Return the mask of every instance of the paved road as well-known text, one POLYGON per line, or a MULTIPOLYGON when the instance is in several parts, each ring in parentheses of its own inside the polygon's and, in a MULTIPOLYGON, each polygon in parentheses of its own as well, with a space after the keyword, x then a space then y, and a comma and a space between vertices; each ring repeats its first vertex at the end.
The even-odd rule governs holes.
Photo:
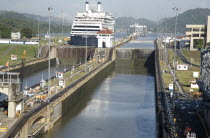
MULTIPOLYGON (((191 65, 191 62, 189 62, 180 50, 176 50, 176 53, 185 64, 187 64, 191 65)), ((192 66, 199 67, 201 66, 195 65, 197 64, 192 64, 192 66)))

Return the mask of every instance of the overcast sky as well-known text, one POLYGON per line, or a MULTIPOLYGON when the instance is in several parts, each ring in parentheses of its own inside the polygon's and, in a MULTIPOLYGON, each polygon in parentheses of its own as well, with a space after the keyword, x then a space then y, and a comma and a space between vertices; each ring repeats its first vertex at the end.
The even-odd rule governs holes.
MULTIPOLYGON (((100 0, 101 3, 102 1, 102 8, 106 11, 111 13, 115 16, 113 17, 129 16, 137 18, 146 18, 151 20, 156 21, 164 17, 171 17, 175 15, 175 13, 171 10, 173 7, 177 7, 182 9, 183 10, 179 11, 181 13, 189 9, 202 8, 210 8, 210 0, 100 0)), ((24 13, 28 13, 40 15, 48 15, 47 8, 50 4, 54 8, 52 14, 53 16, 57 16, 58 17, 62 15, 61 13, 63 12, 65 16, 68 20, 72 20, 75 15, 77 11, 81 11, 85 10, 85 4, 84 4, 86 0, 0 0, 1 4, 0 6, 0 10, 15 11, 24 13)), ((99 0, 87 0, 90 4, 94 4, 96 5, 99 0)))

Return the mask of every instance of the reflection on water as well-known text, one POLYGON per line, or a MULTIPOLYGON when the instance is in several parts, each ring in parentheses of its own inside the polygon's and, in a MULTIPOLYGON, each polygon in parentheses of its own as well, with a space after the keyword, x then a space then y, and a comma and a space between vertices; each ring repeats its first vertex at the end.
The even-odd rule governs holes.
MULTIPOLYGON (((36 72, 34 72, 24 76, 23 85, 24 88, 26 86, 26 82, 27 82, 27 86, 30 87, 40 82, 43 76, 43 79, 48 79, 48 75, 47 71, 48 73, 48 68, 43 69, 36 72)), ((63 69, 63 66, 52 66, 51 69, 51 76, 54 76, 55 74, 55 72, 59 71, 63 71, 64 67, 63 69)))
MULTIPOLYGON (((48 68, 43 68, 45 69, 38 70, 40 71, 32 72, 29 74, 25 74, 23 80, 23 88, 25 88, 26 84, 27 81, 27 87, 29 87, 33 86, 41 81, 42 77, 44 78, 42 79, 46 79, 44 80, 48 79, 48 68)), ((54 76, 55 76, 56 72, 64 72, 62 71, 67 70, 71 68, 72 68, 73 64, 73 62, 74 60, 72 60, 65 63, 66 64, 55 65, 51 65, 51 77, 54 76)), ((75 60, 74 64, 75 66, 77 62, 77 64, 79 63, 75 60)))
POLYGON ((116 67, 111 73, 111 74, 104 79, 102 79, 98 85, 91 85, 92 89, 87 89, 83 88, 83 92, 92 91, 93 95, 86 96, 80 100, 87 99, 82 102, 83 104, 78 105, 74 108, 68 109, 69 111, 58 121, 53 129, 40 137, 49 138, 116 138, 156 138, 156 120, 155 109, 154 86, 154 78, 153 74, 149 73, 147 68, 144 66, 144 62, 139 61, 125 60, 123 61, 121 60, 116 63, 116 67))

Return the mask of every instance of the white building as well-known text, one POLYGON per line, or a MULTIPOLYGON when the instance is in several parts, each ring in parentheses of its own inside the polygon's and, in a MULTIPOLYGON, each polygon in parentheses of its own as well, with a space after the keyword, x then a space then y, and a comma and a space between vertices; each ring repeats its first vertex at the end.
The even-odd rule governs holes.
POLYGON ((208 16, 207 25, 201 25, 191 24, 187 24, 186 26, 187 32, 186 30, 186 35, 190 37, 190 50, 194 50, 195 47, 194 46, 197 40, 202 39, 204 43, 205 46, 205 44, 210 42, 210 16, 208 16))
POLYGON ((185 64, 178 64, 177 66, 177 70, 189 70, 189 65, 185 64))
POLYGON ((11 56, 11 60, 17 60, 17 57, 19 56, 15 55, 12 54, 11 56))
POLYGON ((63 72, 56 72, 56 78, 61 79, 63 79, 63 74, 64 76, 63 72))
POLYGON ((108 29, 106 29, 98 32, 97 31, 98 36, 97 34, 98 42, 98 47, 101 48, 106 48, 107 47, 108 48, 112 47, 112 43, 114 38, 112 34, 114 33, 110 30, 108 29))
POLYGON ((199 88, 198 83, 197 85, 196 80, 191 80, 190 83, 190 87, 193 88, 199 88))
POLYGON ((198 78, 199 76, 199 72, 193 72, 193 76, 194 78, 198 78))
POLYGON ((11 39, 20 39, 21 37, 21 33, 19 32, 11 32, 11 39))

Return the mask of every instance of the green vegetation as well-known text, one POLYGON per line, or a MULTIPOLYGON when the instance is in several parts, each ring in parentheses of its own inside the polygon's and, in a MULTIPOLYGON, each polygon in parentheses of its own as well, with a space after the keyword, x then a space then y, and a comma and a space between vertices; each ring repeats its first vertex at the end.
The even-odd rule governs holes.
POLYGON ((21 35, 27 38, 32 38, 33 34, 32 30, 29 28, 23 28, 21 31, 21 35))
MULTIPOLYGON (((23 32, 22 37, 30 38, 31 36, 24 32, 27 30, 31 33, 32 33, 32 36, 35 36, 35 34, 38 34, 38 22, 37 18, 41 19, 40 20, 40 34, 47 33, 48 29, 48 17, 44 17, 36 15, 30 14, 23 14, 15 12, 7 11, 0 11, 0 32, 1 38, 10 38, 11 34, 11 31, 15 31, 13 32, 19 31, 23 32)), ((61 29, 62 19, 56 18, 57 17, 52 17, 51 28, 51 33, 57 33, 61 32, 61 29)), ((64 33, 69 33, 71 28, 71 26, 69 25, 64 25, 64 33)))
POLYGON ((204 40, 202 39, 198 39, 196 42, 196 46, 200 51, 203 47, 204 49, 204 40))
MULTIPOLYGON (((206 9, 198 8, 196 9, 192 9, 187 11, 183 13, 178 15, 177 20, 177 32, 184 33, 185 33, 186 29, 186 24, 207 24, 207 16, 209 16, 210 14, 210 9, 206 9)), ((162 21, 162 26, 161 26, 163 33, 165 30, 169 33, 174 32, 175 22, 176 17, 175 17, 167 19, 163 23, 162 21)))
MULTIPOLYGON (((38 20, 36 19, 40 19, 40 34, 47 33, 48 29, 48 17, 44 17, 37 15, 7 11, 0 11, 0 34, 1 38, 10 38, 10 32, 13 31, 20 31, 22 32, 24 28, 28 28, 32 30, 32 36, 35 36, 35 34, 38 34, 37 28, 38 24, 38 20)), ((162 22, 158 22, 153 21, 143 18, 137 19, 130 17, 120 17, 116 19, 116 23, 115 27, 117 30, 126 31, 128 30, 129 26, 135 23, 148 26, 148 31, 155 32, 161 30, 160 32, 166 32, 170 33, 174 32, 175 18, 176 17, 170 18, 162 22), (160 24, 161 23, 161 25, 157 25, 160 24)), ((210 15, 210 9, 205 9, 197 8, 199 9, 195 9, 189 10, 183 13, 178 15, 177 28, 177 32, 184 33, 185 33, 186 29, 186 24, 206 24, 207 22, 207 16, 210 15)), ((56 18, 57 17, 52 17, 51 32, 53 33, 57 33, 61 32, 61 29, 62 19, 56 18)), ((69 33, 71 29, 71 27, 70 23, 64 25, 64 33, 69 33)), ((22 37, 25 37, 30 38, 30 37, 24 34, 22 37)))
POLYGON ((7 26, 0 23, 0 37, 4 38, 8 38, 11 37, 11 33, 12 29, 7 26))
MULTIPOLYGON (((200 70, 200 68, 198 67, 190 67, 190 69, 185 71, 176 71, 176 76, 179 80, 180 83, 185 91, 185 92, 189 92, 190 88, 191 90, 190 86, 190 82, 191 80, 195 80, 195 78, 193 78, 193 72, 199 72, 200 70)), ((198 89, 194 89, 192 90, 199 91, 199 89, 198 89)))
POLYGON ((160 61, 161 69, 166 71, 168 73, 164 73, 163 76, 164 81, 166 89, 167 87, 168 89, 169 84, 173 83, 173 78, 170 73, 169 70, 168 66, 166 64, 166 68, 163 67, 165 67, 164 63, 165 65, 164 61, 160 61))
POLYGON ((200 65, 200 61, 201 53, 200 51, 191 51, 184 49, 182 49, 183 54, 184 54, 188 61, 191 61, 191 57, 193 59, 192 62, 193 64, 200 65))
MULTIPOLYGON (((173 66, 174 56, 174 52, 170 49, 168 49, 168 59, 171 66, 173 66)), ((176 56, 176 61, 178 61, 178 65, 180 63, 182 63, 182 62, 180 58, 176 56)))
MULTIPOLYGON (((157 22, 151 21, 143 18, 139 19, 137 19, 130 17, 121 17, 116 19, 116 29, 121 30, 127 31, 130 25, 137 23, 141 25, 145 25, 148 26, 148 30, 154 32, 163 32, 174 33, 175 23, 175 21, 176 17, 168 18, 167 20, 163 19, 161 21, 157 22)), ((177 20, 177 32, 184 33, 185 33, 186 29, 186 24, 206 24, 207 22, 207 16, 210 15, 210 9, 206 9, 198 8, 196 9, 192 9, 187 11, 183 13, 178 15, 177 20)))
POLYGON ((24 50, 26 50, 26 61, 28 61, 36 59, 36 58, 38 47, 37 45, 21 45, 5 44, 0 44, 0 65, 5 65, 5 64, 8 60, 10 63, 10 65, 17 64, 17 63, 21 63, 21 61, 22 55, 24 50), (17 55, 18 56, 18 60, 11 61, 11 54, 17 55))
MULTIPOLYGON (((193 80, 195 80, 195 78, 193 78, 193 72, 199 72, 200 70, 200 68, 198 67, 190 67, 190 69, 185 71, 180 71, 176 70, 176 76, 179 80, 179 81, 182 86, 182 87, 185 91, 186 92, 190 92, 188 91, 192 88, 190 88, 190 82, 188 81, 193 80)), ((200 63, 200 51, 195 51, 183 50, 183 52, 188 60, 189 58, 190 60, 191 55, 194 55, 194 60, 196 60, 192 63, 196 64, 195 63, 199 65, 200 63)), ((170 49, 168 49, 168 59, 171 66, 172 68, 173 66, 174 54, 172 50, 170 49)), ((170 83, 172 76, 166 76, 165 75, 164 80, 166 80, 166 84, 168 82, 170 83)), ((178 64, 184 64, 179 57, 177 57, 178 64)), ((192 90, 199 91, 198 89, 194 89, 192 90)), ((163 65, 164 64, 160 65, 163 66, 163 65)))

